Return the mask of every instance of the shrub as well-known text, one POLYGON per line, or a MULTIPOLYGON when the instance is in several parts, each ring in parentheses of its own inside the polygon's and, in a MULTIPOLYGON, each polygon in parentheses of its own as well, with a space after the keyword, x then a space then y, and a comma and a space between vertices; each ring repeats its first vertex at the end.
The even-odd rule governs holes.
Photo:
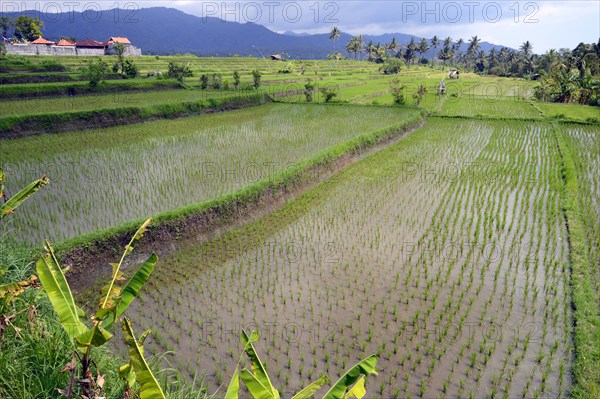
POLYGON ((338 95, 338 91, 336 87, 330 86, 326 86, 320 90, 323 95, 325 102, 329 102, 338 95))
POLYGON ((208 84, 209 80, 208 75, 204 74, 202 74, 200 78, 200 88, 203 89, 203 90, 208 88, 208 84))
POLYGON ((253 81, 253 85, 255 89, 257 89, 261 86, 260 85, 262 74, 258 69, 256 69, 252 71, 253 81))
POLYGON ((99 58, 95 61, 87 61, 85 65, 81 70, 82 78, 89 81, 89 85, 94 88, 104 81, 107 73, 108 73, 108 64, 99 58))
POLYGON ((128 60, 126 60, 123 65, 123 73, 129 78, 135 78, 139 76, 139 68, 132 61, 128 60))
POLYGON ((311 102, 313 101, 313 93, 315 86, 309 78, 305 86, 304 94, 306 98, 306 101, 310 103, 311 102))
POLYGON ((238 89, 240 85, 240 77, 239 70, 238 72, 237 70, 233 72, 233 84, 235 89, 238 89))
POLYGON ((182 65, 171 61, 168 65, 168 70, 167 74, 169 78, 173 78, 181 82, 187 77, 191 77, 193 74, 189 65, 182 65))
POLYGON ((387 60, 386 60, 382 67, 380 71, 387 75, 392 74, 398 74, 405 65, 403 61, 399 59, 395 58, 391 58, 387 60))
POLYGON ((405 87, 404 85, 400 83, 399 79, 395 79, 391 81, 390 86, 390 92, 392 95, 394 99, 394 103, 400 105, 401 105, 405 104, 406 100, 405 101, 404 91, 405 87))

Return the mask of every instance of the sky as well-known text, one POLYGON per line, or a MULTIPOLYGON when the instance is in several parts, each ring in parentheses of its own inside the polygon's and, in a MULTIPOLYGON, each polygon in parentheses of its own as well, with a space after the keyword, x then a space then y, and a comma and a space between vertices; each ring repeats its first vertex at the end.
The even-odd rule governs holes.
POLYGON ((376 35, 386 33, 404 33, 429 38, 435 35, 441 38, 449 36, 456 40, 460 38, 467 39, 475 35, 491 43, 517 48, 526 40, 533 42, 535 53, 542 53, 551 48, 573 48, 580 42, 597 42, 600 37, 600 0, 476 1, 465 0, 417 1, 340 0, 336 1, 292 0, 206 1, 202 0, 148 1, 144 0, 132 1, 7 1, 1 0, 0 11, 35 9, 47 12, 78 11, 119 8, 128 9, 134 14, 136 9, 161 6, 175 8, 187 13, 202 17, 215 17, 228 21, 244 23, 251 22, 263 25, 276 32, 293 31, 299 33, 326 33, 335 25, 345 33, 376 35))

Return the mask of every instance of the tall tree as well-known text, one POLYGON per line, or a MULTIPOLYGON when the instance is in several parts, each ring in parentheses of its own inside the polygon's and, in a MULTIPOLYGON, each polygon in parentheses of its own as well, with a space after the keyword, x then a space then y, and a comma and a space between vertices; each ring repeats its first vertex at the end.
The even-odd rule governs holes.
POLYGON ((0 17, 0 29, 2 32, 3 37, 8 38, 8 33, 12 28, 14 25, 14 20, 8 16, 5 15, 0 17))
POLYGON ((331 31, 330 34, 329 39, 333 41, 333 51, 335 54, 336 50, 335 45, 337 39, 339 39, 341 35, 341 33, 338 27, 336 26, 334 26, 331 31))
POLYGON ((418 50, 418 46, 414 39, 414 37, 411 37, 411 39, 409 43, 406 47, 403 57, 404 58, 407 65, 408 67, 411 64, 415 57, 415 54, 418 50))
POLYGON ((385 47, 387 51, 391 52, 391 56, 395 56, 398 51, 399 51, 400 47, 396 39, 396 37, 393 37, 390 43, 386 44, 385 47))
POLYGON ((432 68, 434 65, 435 57, 437 50, 441 43, 439 38, 436 36, 435 36, 430 40, 431 46, 434 50, 432 53, 432 58, 431 63, 432 61, 432 68))
POLYGON ((23 39, 30 41, 32 41, 42 36, 41 28, 43 27, 43 22, 36 18, 32 18, 28 16, 22 15, 17 18, 15 22, 15 37, 20 40, 23 39))
POLYGON ((356 37, 357 41, 356 45, 357 47, 357 52, 362 58, 362 54, 365 50, 366 49, 365 44, 365 40, 363 35, 359 35, 356 37))
POLYGON ((354 58, 357 59, 358 55, 362 50, 363 45, 359 37, 352 37, 348 42, 346 46, 346 51, 351 54, 354 54, 354 58))
POLYGON ((454 59, 455 52, 455 48, 452 44, 452 38, 447 36, 444 40, 442 48, 438 54, 438 58, 439 58, 444 61, 443 62, 444 68, 446 65, 447 61, 452 59, 453 57, 454 59))
POLYGON ((532 53, 533 47, 532 45, 528 40, 521 45, 519 49, 521 52, 522 60, 525 66, 525 73, 531 73, 533 69, 533 55, 532 53))
POLYGON ((469 45, 467 49, 467 55, 466 53, 467 60, 467 64, 469 68, 474 64, 477 55, 480 49, 480 45, 481 39, 477 36, 473 36, 469 41, 469 45))
POLYGON ((419 58, 421 58, 423 54, 425 54, 429 49, 430 48, 428 42, 425 38, 422 38, 419 43, 417 49, 417 50, 419 54, 419 58))

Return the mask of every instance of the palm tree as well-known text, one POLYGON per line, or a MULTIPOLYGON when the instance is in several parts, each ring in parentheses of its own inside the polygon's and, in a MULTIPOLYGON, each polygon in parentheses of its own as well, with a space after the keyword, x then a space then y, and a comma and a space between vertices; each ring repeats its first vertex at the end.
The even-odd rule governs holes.
POLYGON ((463 58, 463 54, 460 51, 464 43, 464 40, 461 38, 460 37, 456 43, 455 43, 453 47, 455 55, 457 59, 458 60, 462 58, 463 58))
POLYGON ((533 61, 532 52, 533 46, 528 40, 521 45, 519 49, 521 52, 523 58, 524 64, 525 64, 527 69, 525 73, 531 73, 533 69, 533 61))
POLYGON ((423 54, 427 52, 429 49, 430 48, 426 39, 424 38, 422 38, 417 47, 417 51, 419 54, 419 58, 421 58, 423 54))
POLYGON ((393 37, 391 42, 385 46, 386 50, 391 52, 393 57, 394 56, 395 56, 397 52, 398 52, 400 47, 395 37, 393 37))
POLYGON ((526 57, 530 57, 532 54, 533 45, 528 41, 526 41, 520 46, 520 50, 526 57))
POLYGON ((409 65, 410 65, 414 59, 415 58, 415 54, 418 50, 418 46, 415 41, 413 36, 411 39, 409 43, 406 47, 405 53, 404 54, 404 58, 408 66, 409 65))
POLYGON ((341 33, 337 26, 334 26, 331 31, 330 34, 329 39, 333 41, 333 50, 334 54, 336 52, 335 45, 336 40, 341 37, 341 33))
POLYGON ((372 40, 370 40, 366 47, 366 51, 367 55, 369 61, 373 61, 373 60, 375 56, 375 46, 372 40))
POLYGON ((456 51, 454 46, 452 45, 452 41, 451 37, 447 37, 444 41, 442 49, 438 54, 438 58, 442 59, 444 63, 444 67, 446 66, 446 62, 454 57, 456 51))
POLYGON ((435 55, 436 51, 440 44, 440 41, 438 37, 436 36, 434 36, 431 40, 431 47, 434 48, 434 52, 432 54, 432 69, 434 65, 435 55))
POLYGON ((480 48, 480 44, 481 40, 478 36, 473 36, 469 41, 469 45, 467 51, 467 63, 470 67, 471 62, 473 62, 480 48))
POLYGON ((365 50, 365 45, 364 36, 362 35, 358 35, 357 38, 357 53, 362 55, 362 54, 365 50))
POLYGON ((353 37, 350 39, 346 46, 346 51, 349 53, 354 53, 355 59, 357 59, 359 53, 362 53, 364 46, 364 38, 362 35, 358 35, 360 36, 353 37))
POLYGON ((358 50, 357 49, 357 44, 356 46, 357 41, 356 37, 352 37, 348 42, 346 46, 346 52, 350 53, 350 54, 354 53, 356 60, 356 54, 358 50))

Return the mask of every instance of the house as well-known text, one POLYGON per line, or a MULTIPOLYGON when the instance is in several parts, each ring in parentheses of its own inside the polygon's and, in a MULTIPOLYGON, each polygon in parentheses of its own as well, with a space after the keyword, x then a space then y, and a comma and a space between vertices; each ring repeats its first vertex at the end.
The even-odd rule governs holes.
POLYGON ((74 45, 78 48, 82 48, 95 49, 100 48, 104 49, 105 48, 105 44, 91 39, 83 39, 85 40, 77 41, 74 45))
POLYGON ((41 37, 29 43, 35 45, 54 45, 55 43, 51 41, 45 39, 41 37))
POLYGON ((119 37, 110 37, 107 42, 107 44, 111 45, 112 44, 117 43, 125 45, 131 45, 131 43, 127 38, 119 37))
POLYGON ((282 56, 279 54, 273 54, 275 55, 271 55, 271 60, 278 61, 282 61, 284 60, 282 56))
POLYGON ((141 50, 138 48, 132 45, 128 38, 122 37, 111 37, 105 42, 104 42, 106 50, 106 55, 113 55, 116 53, 113 49, 113 45, 119 44, 124 46, 125 50, 123 54, 126 56, 141 56, 141 50))
POLYGON ((75 46, 75 43, 69 41, 64 39, 61 39, 57 44, 56 42, 56 46, 67 47, 75 46))

